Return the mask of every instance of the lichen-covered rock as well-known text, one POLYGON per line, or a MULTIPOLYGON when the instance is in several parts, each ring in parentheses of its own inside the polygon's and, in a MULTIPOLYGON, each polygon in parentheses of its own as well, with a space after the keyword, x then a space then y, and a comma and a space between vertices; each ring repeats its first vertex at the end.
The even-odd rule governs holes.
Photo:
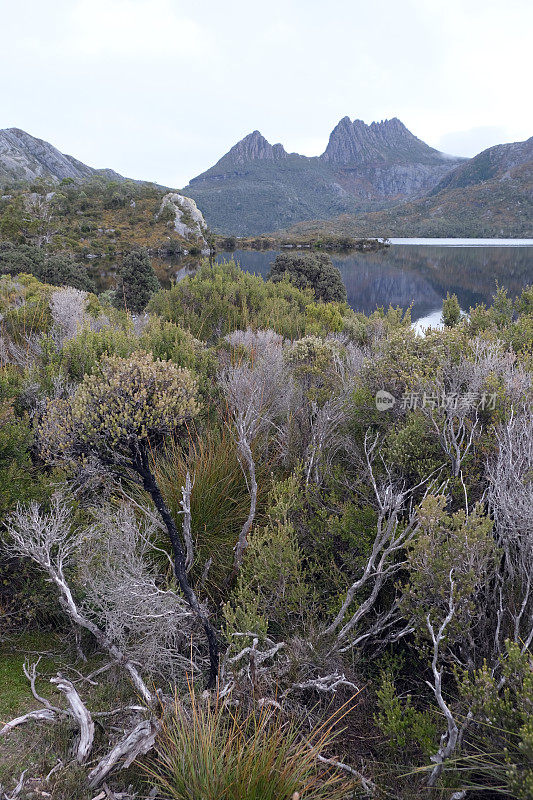
POLYGON ((203 253, 209 254, 209 247, 206 239, 207 227, 202 213, 198 208, 194 200, 178 193, 172 192, 164 195, 158 217, 166 209, 170 209, 174 214, 173 227, 177 234, 190 241, 196 240, 201 247, 203 253))

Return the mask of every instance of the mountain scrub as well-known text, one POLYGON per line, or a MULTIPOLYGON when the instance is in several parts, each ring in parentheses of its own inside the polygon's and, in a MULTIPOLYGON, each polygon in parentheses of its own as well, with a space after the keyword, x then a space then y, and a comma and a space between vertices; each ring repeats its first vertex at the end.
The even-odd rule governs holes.
MULTIPOLYGON (((141 314, 81 287, 55 286, 26 273, 0 276, 0 555, 1 653, 8 692, 2 702, 0 781, 5 795, 38 790, 59 798, 162 796, 190 800, 192 786, 202 800, 327 797, 488 797, 492 793, 514 800, 532 796, 531 744, 533 609, 533 485, 532 414, 533 290, 529 286, 515 299, 500 288, 489 306, 479 305, 461 317, 453 296, 446 298, 444 328, 416 335, 408 311, 390 307, 366 315, 352 311, 340 296, 328 299, 314 279, 295 286, 287 267, 316 253, 284 259, 278 282, 245 273, 232 262, 204 266, 169 289, 157 289, 141 314)), ((328 267, 320 253, 315 266, 328 267)))

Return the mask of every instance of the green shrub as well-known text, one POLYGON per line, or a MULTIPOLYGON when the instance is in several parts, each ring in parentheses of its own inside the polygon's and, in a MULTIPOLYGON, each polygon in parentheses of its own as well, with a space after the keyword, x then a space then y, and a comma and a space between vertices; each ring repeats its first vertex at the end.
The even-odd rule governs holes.
POLYGON ((340 386, 340 377, 339 372, 336 368, 336 360, 342 360, 343 354, 342 346, 336 341, 324 340, 315 336, 307 336, 293 343, 286 352, 286 359, 292 368, 293 373, 304 389, 307 399, 321 404, 331 397, 340 386))
POLYGON ((76 261, 70 253, 51 253, 42 248, 32 245, 20 244, 16 246, 4 242, 0 246, 0 273, 15 275, 21 273, 30 274, 45 283, 57 286, 71 286, 80 290, 95 291, 95 285, 93 279, 89 276, 85 264, 76 261))
POLYGON ((379 686, 376 693, 377 697, 377 712, 374 717, 376 723, 387 739, 387 747, 396 757, 400 756, 404 763, 412 759, 414 754, 412 750, 419 750, 426 756, 432 755, 437 748, 439 730, 436 716, 428 711, 420 711, 413 706, 411 694, 399 698, 397 693, 392 672, 384 669, 381 674, 379 686))
POLYGON ((450 297, 449 291, 446 298, 443 302, 442 321, 446 327, 453 327, 459 323, 461 316, 461 311, 457 296, 453 293, 450 297))
POLYGON ((313 253, 301 252, 280 253, 276 258, 272 266, 268 277, 271 281, 276 282, 287 279, 300 289, 312 289, 317 300, 328 302, 333 301, 346 302, 347 296, 345 287, 339 269, 334 266, 330 256, 324 253, 313 253))
POLYGON ((153 294, 160 288, 159 282, 153 268, 148 252, 145 248, 136 248, 124 256, 119 273, 119 278, 115 300, 117 307, 124 308, 133 313, 139 313, 144 310, 153 294))
MULTIPOLYGON (((267 523, 262 527, 256 526, 251 534, 232 597, 224 607, 226 630, 231 644, 231 633, 251 631, 264 635, 269 632, 283 635, 289 632, 294 622, 301 622, 308 597, 308 586, 297 539, 293 526, 289 520, 289 514, 298 499, 298 489, 296 477, 292 477, 273 487, 267 523)), ((242 637, 238 643, 239 648, 244 647, 242 637)))
POLYGON ((49 302, 53 287, 43 284, 30 275, 18 275, 16 279, 2 278, 0 285, 0 304, 5 310, 1 324, 2 332, 7 335, 17 343, 25 343, 28 337, 48 332, 52 322, 49 302))
POLYGON ((211 389, 218 365, 215 354, 207 349, 204 343, 195 338, 187 331, 175 323, 163 320, 156 316, 152 315, 148 324, 139 339, 138 345, 140 349, 151 352, 155 358, 171 361, 179 366, 188 368, 195 372, 199 379, 200 389, 206 392, 211 389))
POLYGON ((60 363, 64 371, 72 380, 81 381, 86 374, 91 374, 95 371, 103 354, 120 356, 124 358, 130 356, 136 348, 136 342, 131 331, 127 331, 111 326, 105 326, 96 331, 84 327, 76 336, 64 343, 60 357, 60 363))
POLYGON ((465 671, 459 677, 459 696, 463 706, 473 713, 473 721, 466 733, 462 755, 452 761, 451 768, 460 770, 465 787, 474 789, 486 787, 497 789, 506 796, 523 800, 529 800, 533 795, 533 660, 531 652, 527 650, 522 651, 521 644, 508 641, 496 669, 489 667, 486 663, 472 674, 465 671))
POLYGON ((383 455, 391 470, 400 474, 412 484, 416 484, 424 480, 431 474, 437 475, 440 467, 444 467, 447 463, 430 422, 420 411, 410 412, 403 423, 397 423, 390 430, 384 443, 383 455))
POLYGON ((188 276, 168 290, 161 291, 152 298, 148 310, 187 329, 194 337, 210 342, 235 330, 270 328, 288 338, 297 338, 305 332, 305 309, 313 300, 313 292, 300 290, 286 282, 275 283, 263 281, 261 277, 244 272, 231 260, 222 264, 203 264, 194 276, 188 276))

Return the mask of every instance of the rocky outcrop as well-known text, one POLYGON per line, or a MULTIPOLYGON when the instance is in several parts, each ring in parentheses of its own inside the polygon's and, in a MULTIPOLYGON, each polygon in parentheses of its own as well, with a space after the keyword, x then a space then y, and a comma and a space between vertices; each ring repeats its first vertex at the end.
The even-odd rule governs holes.
POLYGON ((210 250, 206 237, 207 231, 207 225, 201 212, 198 208, 194 200, 178 193, 170 192, 164 196, 161 205, 158 216, 160 216, 168 209, 174 217, 169 222, 177 234, 191 242, 193 244, 200 247, 203 254, 209 254, 210 250))
POLYGON ((100 170, 89 167, 71 156, 63 154, 46 141, 36 138, 18 128, 9 128, 0 131, 0 181, 7 183, 15 181, 31 181, 41 177, 56 182, 68 177, 77 180, 85 180, 99 174, 109 178, 123 180, 122 176, 111 170, 100 170))

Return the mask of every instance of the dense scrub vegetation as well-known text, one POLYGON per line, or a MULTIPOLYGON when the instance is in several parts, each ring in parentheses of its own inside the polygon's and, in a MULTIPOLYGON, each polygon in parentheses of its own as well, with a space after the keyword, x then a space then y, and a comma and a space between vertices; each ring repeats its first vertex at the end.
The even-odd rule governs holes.
POLYGON ((0 782, 9 794, 27 768, 20 792, 46 791, 56 800, 94 798, 104 783, 109 796, 146 797, 155 785, 161 797, 185 800, 354 797, 527 798, 532 797, 533 623, 533 432, 531 371, 533 364, 533 288, 512 299, 501 289, 490 307, 478 306, 462 319, 455 296, 446 298, 443 329, 415 335, 408 311, 378 308, 370 317, 352 311, 341 297, 328 303, 284 277, 266 282, 231 263, 203 266, 195 275, 153 295, 144 315, 80 286, 55 286, 27 274, 0 277, 0 607, 9 701, 1 709, 0 782), (46 632, 46 640, 22 646, 20 632, 46 632))
POLYGON ((271 281, 278 282, 286 278, 294 285, 302 289, 311 288, 317 299, 326 302, 346 302, 347 296, 340 272, 333 264, 330 255, 314 253, 299 252, 282 253, 277 256, 271 268, 268 277, 271 281))
MULTIPOLYGON (((67 178, 58 185, 41 180, 33 184, 6 188, 0 200, 0 274, 30 273, 43 282, 58 286, 67 285, 84 290, 95 291, 93 264, 98 264, 98 282, 102 284, 102 274, 108 275, 109 288, 116 289, 122 303, 129 301, 133 312, 143 309, 148 299, 142 291, 139 298, 136 292, 138 281, 132 281, 132 291, 123 291, 125 271, 131 271, 131 259, 135 260, 135 253, 143 252, 166 257, 188 254, 199 255, 206 244, 191 230, 187 239, 174 230, 174 215, 169 206, 161 207, 165 190, 152 184, 143 184, 132 181, 111 181, 100 177, 79 184, 67 178)), ((151 266, 152 279, 147 288, 156 290, 151 266)))

